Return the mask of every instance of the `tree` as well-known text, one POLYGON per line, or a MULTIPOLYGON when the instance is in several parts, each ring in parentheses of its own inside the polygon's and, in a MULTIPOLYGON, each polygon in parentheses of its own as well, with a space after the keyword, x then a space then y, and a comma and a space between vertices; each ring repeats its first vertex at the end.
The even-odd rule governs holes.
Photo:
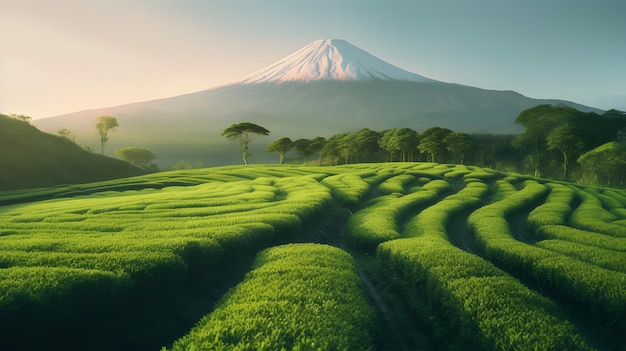
POLYGON ((282 165, 284 161, 285 154, 294 147, 294 142, 290 138, 286 137, 281 138, 277 139, 270 144, 267 148, 267 152, 279 152, 279 163, 282 165))
POLYGON ((342 133, 334 135, 325 141, 324 145, 320 152, 320 157, 323 156, 331 160, 330 164, 337 165, 338 161, 342 154, 342 140, 347 134, 342 133))
POLYGON ((365 156, 372 155, 380 151, 379 141, 381 136, 380 133, 371 130, 366 127, 355 134, 353 138, 354 145, 353 145, 356 156, 356 161, 358 164, 360 156, 365 156))
POLYGON ((68 129, 65 128, 60 130, 59 129, 58 134, 61 136, 73 142, 75 142, 76 138, 76 136, 73 132, 68 129))
POLYGON ((249 152, 249 144, 259 135, 264 135, 266 136, 270 134, 270 131, 260 126, 253 123, 247 122, 241 122, 243 123, 234 124, 224 130, 221 135, 225 137, 229 140, 237 140, 242 150, 242 157, 245 165, 249 164, 248 163, 248 157, 251 156, 249 152))
POLYGON ((319 157, 318 164, 321 165, 322 159, 322 151, 326 143, 326 139, 323 137, 319 137, 319 136, 313 138, 309 146, 309 151, 313 154, 319 154, 319 157))
POLYGON ((396 130, 394 136, 394 140, 395 144, 401 153, 402 161, 405 162, 413 162, 415 152, 419 144, 419 133, 409 128, 400 128, 396 130))
POLYGON ((356 139, 356 134, 342 133, 344 134, 340 134, 339 141, 339 146, 338 150, 339 154, 344 160, 344 164, 348 164, 351 156, 358 152, 357 148, 356 139))
POLYGON ((515 124, 521 124, 525 127, 525 131, 517 136, 511 144, 516 148, 524 148, 529 144, 533 151, 532 158, 535 177, 541 177, 543 172, 543 151, 546 149, 547 137, 551 130, 562 123, 566 116, 574 109, 554 106, 550 105, 539 105, 532 108, 522 111, 515 120, 515 124))
POLYGON ((294 145, 293 147, 298 154, 304 157, 304 164, 308 163, 308 158, 312 153, 310 149, 311 141, 310 139, 302 138, 294 141, 294 145))
POLYGON ((548 150, 557 149, 563 154, 563 167, 562 180, 568 180, 569 176, 570 160, 575 151, 582 149, 584 145, 580 135, 581 134, 574 121, 568 121, 552 130, 547 137, 548 150))
POLYGON ((109 132, 115 131, 118 126, 119 126, 116 118, 111 116, 101 116, 97 118, 96 128, 100 136, 101 146, 101 154, 104 154, 105 147, 105 143, 109 140, 108 135, 109 132))
POLYGON ((396 153, 400 151, 400 149, 396 141, 395 137, 397 129, 390 129, 382 132, 381 137, 379 141, 379 146, 383 152, 383 160, 386 162, 390 162, 394 161, 394 157, 396 153))
POLYGON ((419 150, 423 153, 427 153, 429 156, 429 162, 435 162, 435 157, 436 155, 446 151, 446 145, 444 140, 449 134, 453 133, 450 129, 438 127, 431 127, 423 132, 420 136, 420 141, 418 145, 419 150))
POLYGON ((454 153, 458 154, 460 157, 460 164, 465 164, 466 155, 475 147, 475 143, 469 134, 463 133, 453 132, 444 138, 444 141, 447 145, 447 150, 454 153))
POLYGON ((151 169, 149 163, 157 157, 153 152, 149 150, 144 148, 134 147, 127 147, 115 150, 115 153, 117 157, 139 168, 146 169, 151 169))

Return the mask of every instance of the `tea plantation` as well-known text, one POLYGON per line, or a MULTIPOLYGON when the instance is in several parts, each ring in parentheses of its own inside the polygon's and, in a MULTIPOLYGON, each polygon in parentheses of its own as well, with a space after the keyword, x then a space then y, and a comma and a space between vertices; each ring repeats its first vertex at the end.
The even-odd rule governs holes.
POLYGON ((469 166, 426 163, 386 163, 322 167, 283 165, 234 166, 159 173, 104 182, 17 191, 0 192, 0 350, 416 350, 621 350, 626 329, 626 190, 593 188, 469 166))

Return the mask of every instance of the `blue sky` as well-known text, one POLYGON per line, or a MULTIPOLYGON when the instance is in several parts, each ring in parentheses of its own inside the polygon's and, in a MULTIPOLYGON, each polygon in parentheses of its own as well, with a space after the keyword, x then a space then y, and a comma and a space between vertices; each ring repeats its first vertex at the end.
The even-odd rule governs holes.
POLYGON ((256 0, 206 1, 196 0, 19 0, 0 0, 0 113, 15 113, 40 118, 90 109, 173 96, 223 85, 264 67, 317 39, 332 38, 344 39, 380 58, 402 68, 433 79, 498 90, 514 90, 530 97, 565 99, 596 107, 626 109, 626 2, 622 0, 476 0, 336 1, 256 0))

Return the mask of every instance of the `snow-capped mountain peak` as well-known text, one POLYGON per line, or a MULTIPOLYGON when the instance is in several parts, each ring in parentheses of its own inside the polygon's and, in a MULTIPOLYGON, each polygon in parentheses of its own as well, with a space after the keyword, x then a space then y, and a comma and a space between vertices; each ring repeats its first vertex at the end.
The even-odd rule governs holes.
POLYGON ((307 82, 321 80, 368 80, 375 79, 425 82, 436 82, 433 80, 398 68, 343 40, 337 39, 325 39, 315 41, 290 55, 244 78, 236 83, 245 84, 250 84, 268 82, 307 82))

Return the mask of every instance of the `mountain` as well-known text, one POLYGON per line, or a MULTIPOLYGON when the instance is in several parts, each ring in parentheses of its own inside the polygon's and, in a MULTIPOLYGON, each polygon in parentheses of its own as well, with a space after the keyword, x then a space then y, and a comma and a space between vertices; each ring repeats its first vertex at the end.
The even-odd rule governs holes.
POLYGON ((4 171, 0 172, 0 191, 6 190, 42 187, 64 184, 84 183, 139 175, 145 172, 125 162, 89 152, 83 149, 74 143, 62 137, 44 133, 27 123, 0 114, 0 168, 4 171))
POLYGON ((332 39, 315 41, 281 60, 230 84, 190 94, 114 107, 79 112, 33 121, 40 129, 53 132, 66 128, 74 131, 80 144, 95 147, 95 119, 102 115, 112 115, 118 119, 120 128, 109 135, 108 149, 112 152, 119 147, 137 146, 151 149, 157 156, 156 162, 163 167, 184 159, 193 163, 200 161, 206 166, 230 164, 240 162, 239 146, 219 135, 230 124, 246 121, 259 124, 271 131, 270 137, 258 138, 253 145, 251 162, 276 162, 276 155, 265 155, 265 147, 274 139, 286 136, 293 138, 322 136, 328 137, 341 132, 350 132, 365 128, 376 130, 405 127, 420 131, 433 126, 447 127, 455 131, 474 133, 517 133, 522 129, 513 122, 520 112, 540 104, 557 104, 570 106, 583 111, 600 111, 568 101, 533 99, 512 91, 497 91, 437 81, 402 69, 385 62, 343 40, 332 39))
POLYGON ((274 82, 308 82, 322 80, 339 80, 348 81, 377 79, 422 82, 437 82, 428 78, 401 69, 377 58, 369 53, 343 40, 335 39, 326 39, 313 42, 283 59, 236 82, 238 84, 250 84, 274 82))

